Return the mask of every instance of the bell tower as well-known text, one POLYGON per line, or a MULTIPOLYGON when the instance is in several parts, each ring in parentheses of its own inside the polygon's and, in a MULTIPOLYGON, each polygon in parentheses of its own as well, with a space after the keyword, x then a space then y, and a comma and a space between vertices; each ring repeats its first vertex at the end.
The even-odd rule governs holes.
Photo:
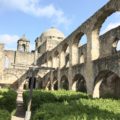
POLYGON ((17 44, 17 51, 24 52, 29 52, 30 42, 30 40, 29 42, 25 36, 24 34, 18 41, 17 44))

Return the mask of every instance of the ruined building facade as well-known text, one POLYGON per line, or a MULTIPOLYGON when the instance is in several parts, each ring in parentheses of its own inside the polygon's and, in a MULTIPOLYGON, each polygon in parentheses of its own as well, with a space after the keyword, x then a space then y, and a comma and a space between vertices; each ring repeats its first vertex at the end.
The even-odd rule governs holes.
POLYGON ((120 10, 120 0, 111 0, 99 10, 92 16, 69 35, 66 39, 63 34, 55 28, 51 28, 46 31, 36 38, 35 43, 35 50, 29 53, 29 46, 30 42, 29 42, 24 35, 18 42, 17 45, 17 51, 4 50, 4 45, 0 43, 0 85, 2 86, 9 85, 15 88, 19 88, 21 86, 28 86, 29 82, 29 78, 31 77, 33 72, 30 66, 37 65, 41 69, 35 69, 34 77, 36 78, 35 84, 34 88, 53 90, 62 89, 78 91, 86 92, 89 94, 93 95, 93 97, 112 96, 116 97, 120 97, 120 52, 116 50, 117 45, 120 38, 120 25, 116 28, 112 29, 100 37, 100 30, 102 25, 107 18, 114 13, 120 10), (81 39, 83 35, 87 35, 87 44, 80 46, 81 39), (49 68, 55 68, 53 69, 47 69, 49 68))

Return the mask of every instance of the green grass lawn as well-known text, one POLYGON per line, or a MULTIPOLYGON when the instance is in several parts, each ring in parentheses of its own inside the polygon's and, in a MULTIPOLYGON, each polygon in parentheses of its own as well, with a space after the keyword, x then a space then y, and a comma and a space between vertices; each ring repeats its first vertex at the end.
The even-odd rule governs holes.
MULTIPOLYGON (((120 100, 110 99, 93 99, 88 96, 85 94, 77 92, 69 91, 40 91, 38 90, 33 92, 32 113, 32 119, 35 120, 120 120, 120 100)), ((25 92, 24 95, 24 100, 26 104, 28 100, 28 92, 25 92)))

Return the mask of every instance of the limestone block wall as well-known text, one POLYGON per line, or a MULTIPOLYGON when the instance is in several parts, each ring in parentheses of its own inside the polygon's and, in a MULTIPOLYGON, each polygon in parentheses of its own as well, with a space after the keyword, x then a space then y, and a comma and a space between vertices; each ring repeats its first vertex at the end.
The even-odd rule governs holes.
POLYGON ((15 58, 15 64, 19 64, 30 65, 34 63, 34 53, 18 52, 17 50, 15 58))

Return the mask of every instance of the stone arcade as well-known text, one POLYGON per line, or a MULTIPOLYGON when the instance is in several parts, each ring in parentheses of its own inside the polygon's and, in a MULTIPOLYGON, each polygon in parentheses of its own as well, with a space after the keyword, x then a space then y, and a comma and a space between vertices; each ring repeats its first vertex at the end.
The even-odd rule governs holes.
POLYGON ((1 87, 8 85, 14 88, 25 87, 29 86, 28 80, 32 73, 27 66, 32 65, 35 60, 38 66, 51 67, 56 69, 54 71, 46 70, 47 69, 40 70, 36 70, 36 74, 35 76, 36 80, 35 84, 35 88, 56 90, 58 89, 75 90, 79 91, 86 92, 94 97, 102 97, 106 95, 112 95, 110 96, 120 97, 120 52, 116 50, 117 43, 120 39, 120 26, 109 31, 100 37, 99 32, 102 25, 107 17, 120 10, 120 0, 111 0, 86 21, 81 25, 66 38, 65 38, 64 34, 55 28, 52 27, 45 32, 41 34, 41 36, 36 38, 35 43, 35 50, 29 53, 29 49, 30 43, 24 35, 19 41, 18 39, 17 47, 17 51, 4 50, 4 45, 0 43, 0 83, 1 87), (79 46, 80 40, 83 35, 87 35, 87 44, 83 45, 84 46, 79 46))

